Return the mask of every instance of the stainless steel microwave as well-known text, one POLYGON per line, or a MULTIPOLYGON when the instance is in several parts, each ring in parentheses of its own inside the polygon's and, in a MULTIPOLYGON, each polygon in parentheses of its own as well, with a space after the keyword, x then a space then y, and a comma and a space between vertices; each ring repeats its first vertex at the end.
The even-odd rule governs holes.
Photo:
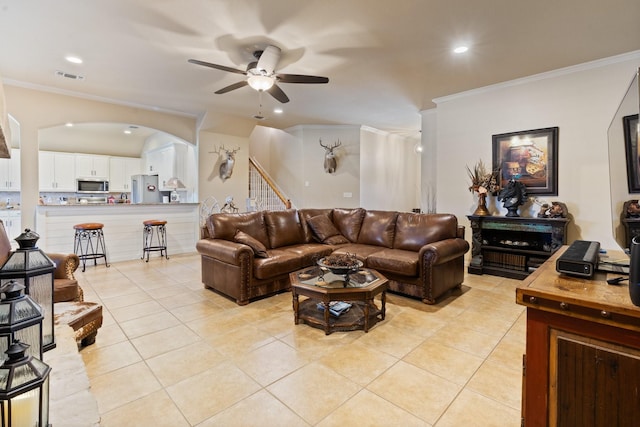
POLYGON ((109 181, 105 180, 97 179, 83 178, 76 180, 77 184, 76 188, 76 192, 84 194, 93 193, 109 193, 109 181))

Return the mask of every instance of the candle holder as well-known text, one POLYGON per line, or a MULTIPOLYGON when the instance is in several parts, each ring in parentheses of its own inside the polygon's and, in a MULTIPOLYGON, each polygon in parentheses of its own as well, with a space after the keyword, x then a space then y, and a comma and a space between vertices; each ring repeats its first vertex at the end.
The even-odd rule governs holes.
POLYGON ((26 228, 25 232, 15 239, 19 246, 17 250, 10 253, 9 257, 0 269, 0 287, 13 280, 25 287, 25 292, 41 307, 44 318, 43 323, 43 352, 55 348, 54 325, 53 286, 55 265, 51 259, 42 251, 36 247, 36 243, 39 238, 38 234, 26 228))
POLYGON ((9 347, 5 353, 9 357, 0 368, 0 421, 2 427, 33 426, 49 426, 49 376, 51 369, 48 365, 33 356, 24 354, 29 346, 16 340, 9 347))
POLYGON ((3 296, 0 300, 0 356, 4 354, 13 342, 18 340, 28 345, 28 354, 36 358, 42 359, 43 337, 42 328, 43 316, 39 305, 28 295, 24 294, 25 287, 12 280, 0 288, 0 292, 3 296))

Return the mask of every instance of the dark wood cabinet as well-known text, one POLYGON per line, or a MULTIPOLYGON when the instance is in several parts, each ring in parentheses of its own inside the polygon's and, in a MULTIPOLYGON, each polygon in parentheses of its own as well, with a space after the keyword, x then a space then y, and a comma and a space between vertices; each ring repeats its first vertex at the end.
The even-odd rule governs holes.
POLYGON ((579 278, 562 275, 555 271, 555 260, 566 249, 562 248, 516 290, 516 302, 527 307, 526 352, 523 365, 522 423, 524 427, 541 426, 581 426, 638 426, 640 421, 640 308, 631 303, 627 286, 611 286, 606 283, 607 273, 597 272, 592 279, 579 278))
POLYGON ((525 278, 543 263, 559 248, 566 243, 566 229, 569 219, 563 218, 534 218, 512 217, 482 216, 469 215, 472 232, 472 257, 467 271, 471 274, 490 274, 519 279, 525 278))

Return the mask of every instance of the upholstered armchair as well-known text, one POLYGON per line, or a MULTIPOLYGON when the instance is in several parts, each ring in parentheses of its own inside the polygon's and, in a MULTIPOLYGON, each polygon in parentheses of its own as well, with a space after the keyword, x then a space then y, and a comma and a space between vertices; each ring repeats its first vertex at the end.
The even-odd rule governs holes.
MULTIPOLYGON (((47 254, 56 266, 54 273, 54 303, 60 302, 71 301, 82 302, 84 298, 83 292, 73 274, 79 266, 79 257, 75 254, 54 254, 47 254)), ((0 219, 0 265, 1 267, 8 258, 11 250, 11 244, 3 223, 0 219)))

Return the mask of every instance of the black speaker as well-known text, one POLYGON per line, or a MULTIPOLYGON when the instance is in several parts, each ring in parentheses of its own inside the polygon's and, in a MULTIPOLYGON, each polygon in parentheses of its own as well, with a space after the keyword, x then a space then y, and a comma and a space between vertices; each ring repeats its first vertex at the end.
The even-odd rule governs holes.
POLYGON ((640 306, 640 241, 638 241, 638 235, 631 240, 631 251, 629 273, 629 291, 631 300, 634 305, 640 306))

